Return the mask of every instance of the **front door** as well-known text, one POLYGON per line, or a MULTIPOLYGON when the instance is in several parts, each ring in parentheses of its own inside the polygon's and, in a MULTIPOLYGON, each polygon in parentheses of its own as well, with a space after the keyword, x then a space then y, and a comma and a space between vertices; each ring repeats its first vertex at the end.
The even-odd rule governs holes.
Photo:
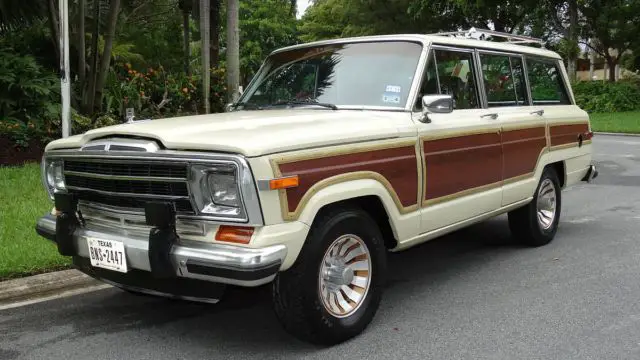
MULTIPOLYGON (((453 112, 448 114, 428 114, 428 120, 417 121, 420 142, 424 158, 422 229, 423 233, 439 229, 492 211, 501 207, 502 197, 502 164, 503 160, 499 119, 488 109, 483 109, 478 84, 478 72, 473 50, 433 46, 419 96, 433 94, 449 94, 453 96, 455 103, 453 112)), ((416 119, 422 115, 415 113, 416 119)))

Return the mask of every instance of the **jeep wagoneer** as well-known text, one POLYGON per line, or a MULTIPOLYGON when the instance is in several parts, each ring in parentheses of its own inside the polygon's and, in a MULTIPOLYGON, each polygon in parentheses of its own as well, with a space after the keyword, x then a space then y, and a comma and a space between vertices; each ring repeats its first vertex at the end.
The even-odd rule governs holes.
POLYGON ((71 256, 76 267, 91 276, 129 291, 204 301, 219 300, 225 286, 272 286, 274 312, 285 329, 297 337, 315 343, 334 344, 356 336, 371 322, 382 298, 387 252, 402 250, 505 212, 515 240, 530 246, 542 246, 553 240, 560 220, 563 189, 598 176, 591 162, 592 136, 588 115, 577 106, 561 57, 528 38, 484 32, 503 41, 479 40, 471 33, 455 34, 373 36, 322 41, 279 49, 270 54, 237 103, 229 105, 226 113, 134 122, 98 129, 48 143, 43 160, 43 182, 54 204, 52 211, 37 221, 37 232, 57 244, 60 254, 71 256))

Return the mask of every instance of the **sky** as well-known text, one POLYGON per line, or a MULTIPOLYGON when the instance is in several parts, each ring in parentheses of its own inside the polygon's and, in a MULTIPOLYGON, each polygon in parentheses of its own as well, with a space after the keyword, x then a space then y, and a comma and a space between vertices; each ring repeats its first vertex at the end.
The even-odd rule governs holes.
POLYGON ((297 17, 300 18, 304 13, 309 5, 310 0, 297 0, 297 6, 298 10, 297 17))

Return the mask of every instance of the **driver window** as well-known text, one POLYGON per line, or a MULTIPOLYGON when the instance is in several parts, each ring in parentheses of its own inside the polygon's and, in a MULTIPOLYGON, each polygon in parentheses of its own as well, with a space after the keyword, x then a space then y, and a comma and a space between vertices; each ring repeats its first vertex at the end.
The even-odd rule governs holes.
POLYGON ((424 95, 448 94, 453 96, 454 102, 454 109, 472 109, 480 107, 477 94, 476 87, 475 70, 473 60, 473 54, 468 52, 433 49, 430 57, 420 91, 417 107, 420 109, 422 104, 421 97, 424 95))

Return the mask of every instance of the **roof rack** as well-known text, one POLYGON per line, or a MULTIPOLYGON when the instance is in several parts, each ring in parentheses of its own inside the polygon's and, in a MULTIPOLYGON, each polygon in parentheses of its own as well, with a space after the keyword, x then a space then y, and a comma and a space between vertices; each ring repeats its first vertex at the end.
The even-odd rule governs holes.
POLYGON ((471 29, 459 31, 449 32, 444 32, 432 34, 430 35, 444 36, 459 37, 463 37, 468 39, 485 40, 489 37, 497 37, 507 39, 507 42, 515 44, 538 43, 536 44, 545 45, 544 41, 541 39, 520 35, 516 35, 508 33, 500 32, 489 30, 483 30, 485 29, 477 30, 474 26, 471 29))

